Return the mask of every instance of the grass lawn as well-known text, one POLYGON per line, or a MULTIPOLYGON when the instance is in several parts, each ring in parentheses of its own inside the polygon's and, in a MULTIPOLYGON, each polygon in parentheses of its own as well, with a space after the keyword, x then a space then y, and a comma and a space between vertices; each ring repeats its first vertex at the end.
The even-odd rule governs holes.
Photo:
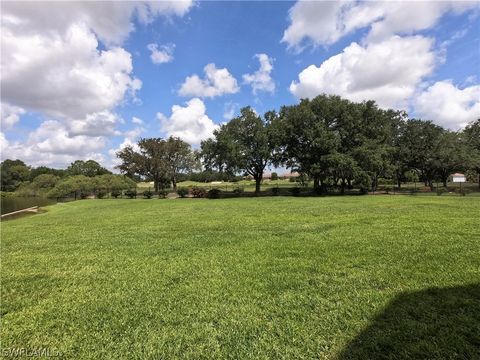
POLYGON ((46 213, 1 223, 1 350, 16 348, 48 348, 60 352, 65 359, 172 359, 176 358, 295 359, 419 359, 469 359, 480 358, 480 201, 479 197, 397 196, 347 196, 316 198, 273 197, 212 200, 205 199, 145 200, 85 200, 51 206, 46 213))

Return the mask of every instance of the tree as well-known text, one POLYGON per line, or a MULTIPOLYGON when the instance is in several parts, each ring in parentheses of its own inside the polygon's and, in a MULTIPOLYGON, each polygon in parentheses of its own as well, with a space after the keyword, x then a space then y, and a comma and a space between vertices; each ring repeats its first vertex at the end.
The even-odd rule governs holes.
POLYGON ((436 174, 442 182, 444 187, 447 187, 447 183, 449 176, 453 173, 467 170, 469 166, 469 157, 467 145, 463 141, 460 133, 449 131, 444 131, 440 137, 438 147, 434 156, 433 165, 435 168, 436 174))
POLYGON ((23 161, 19 160, 13 160, 7 159, 0 164, 1 178, 1 191, 15 191, 20 185, 23 181, 28 181, 30 174, 30 169, 23 161))
POLYGON ((117 168, 123 173, 131 177, 137 175, 142 176, 145 180, 154 182, 154 188, 157 193, 161 187, 164 187, 166 182, 171 182, 176 191, 178 173, 188 172, 196 167, 195 157, 189 144, 178 138, 172 137, 166 140, 158 138, 141 139, 138 143, 138 150, 129 145, 115 154, 123 161, 117 168))
POLYGON ((199 166, 194 153, 193 153, 189 144, 177 137, 170 136, 164 143, 163 163, 166 177, 168 177, 172 184, 173 190, 176 192, 178 176, 181 173, 190 172, 194 169, 200 168, 199 166))
POLYGON ((467 125, 463 132, 463 137, 465 142, 468 147, 468 152, 470 156, 469 168, 477 172, 478 180, 478 186, 480 190, 480 119, 477 120, 467 125))
MULTIPOLYGON (((321 164, 324 157, 334 153, 338 149, 339 142, 335 132, 327 126, 333 123, 333 117, 337 117, 333 113, 332 109, 322 110, 320 105, 315 106, 317 113, 313 112, 311 100, 301 100, 300 104, 282 108, 279 115, 274 121, 274 137, 276 146, 275 157, 276 163, 285 165, 295 171, 306 174, 314 179, 314 188, 318 189, 323 181, 325 181, 328 175, 326 168, 321 164)), ((329 106, 333 107, 333 102, 329 102, 329 106)))
POLYGON ((38 189, 49 189, 54 188, 59 179, 57 176, 50 174, 43 174, 39 175, 33 179, 32 184, 38 189))
POLYGON ((270 132, 271 119, 275 115, 272 113, 267 113, 264 118, 259 116, 249 107, 241 108, 240 116, 221 126, 220 129, 214 131, 214 138, 202 141, 200 155, 207 169, 216 168, 220 171, 225 171, 231 174, 242 172, 252 176, 255 181, 255 192, 259 193, 265 168, 272 160, 274 147, 270 132))
POLYGON ((93 178, 94 184, 94 189, 98 192, 103 192, 105 193, 131 189, 136 189, 136 182, 129 178, 123 175, 113 174, 104 174, 106 175, 101 175, 93 178))
POLYGON ((43 174, 47 174, 54 175, 60 178, 65 176, 66 174, 66 170, 62 169, 57 169, 51 168, 44 166, 40 166, 35 168, 31 169, 30 174, 30 181, 32 181, 38 176, 43 174))
POLYGON ((68 174, 72 176, 79 175, 83 175, 88 177, 92 177, 105 174, 110 174, 111 172, 103 167, 97 162, 93 160, 89 160, 85 161, 81 160, 77 160, 70 164, 70 165, 66 170, 68 174))
POLYGON ((158 193, 160 185, 165 177, 163 165, 162 161, 163 145, 164 140, 160 138, 151 138, 149 139, 141 139, 138 143, 138 150, 136 150, 130 145, 117 152, 116 156, 121 159, 122 163, 116 167, 120 170, 120 171, 130 177, 137 175, 144 177, 148 181, 154 181, 154 190, 158 193))
POLYGON ((327 169, 327 172, 332 179, 336 185, 340 180, 340 184, 342 195, 345 191, 346 186, 348 180, 353 180, 360 170, 357 164, 353 158, 349 155, 343 154, 337 152, 326 156, 322 159, 323 167, 327 169))
POLYGON ((49 197, 62 197, 74 194, 76 199, 78 195, 83 198, 93 191, 95 188, 95 183, 93 179, 84 175, 74 175, 66 178, 59 182, 49 193, 49 197))
POLYGON ((439 126, 434 124, 430 121, 425 121, 415 119, 407 121, 399 137, 399 144, 402 158, 410 169, 417 171, 421 180, 433 190, 433 181, 437 172, 435 160, 439 148, 440 142, 444 129, 439 126))

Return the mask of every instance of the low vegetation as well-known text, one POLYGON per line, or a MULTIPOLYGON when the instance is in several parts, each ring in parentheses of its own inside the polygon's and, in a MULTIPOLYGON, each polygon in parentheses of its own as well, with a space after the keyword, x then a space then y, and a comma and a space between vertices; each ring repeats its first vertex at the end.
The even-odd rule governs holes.
POLYGON ((51 348, 69 359, 175 358, 235 358, 244 359, 273 358, 368 359, 388 358, 479 359, 478 332, 480 325, 480 234, 478 230, 479 201, 476 197, 443 196, 344 196, 315 198, 277 197, 228 199, 130 200, 84 200, 51 206, 46 213, 2 223, 1 232, 2 291, 1 296, 2 347, 51 348))

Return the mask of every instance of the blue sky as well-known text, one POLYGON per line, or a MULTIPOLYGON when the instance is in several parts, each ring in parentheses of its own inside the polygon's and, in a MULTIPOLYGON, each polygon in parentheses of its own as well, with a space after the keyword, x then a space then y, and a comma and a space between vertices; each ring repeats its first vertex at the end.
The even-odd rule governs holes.
POLYGON ((109 167, 116 166, 115 151, 126 145, 132 145, 140 137, 180 136, 195 147, 212 133, 215 127, 238 113, 241 107, 250 105, 259 113, 297 102, 301 97, 313 97, 323 92, 340 95, 355 101, 374 99, 380 106, 407 110, 411 117, 421 117, 456 130, 480 116, 480 24, 478 3, 474 2, 304 2, 224 2, 84 3, 59 3, 46 7, 45 3, 2 3, 2 132, 2 158, 19 158, 33 165, 65 166, 75 159, 94 158, 109 167), (152 52, 157 54, 156 64, 152 59, 152 52))

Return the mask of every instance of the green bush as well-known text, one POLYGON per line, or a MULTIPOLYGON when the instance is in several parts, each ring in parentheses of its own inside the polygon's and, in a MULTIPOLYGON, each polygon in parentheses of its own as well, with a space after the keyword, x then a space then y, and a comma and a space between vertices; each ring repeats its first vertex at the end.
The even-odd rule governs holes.
POLYGON ((136 198, 137 194, 136 190, 127 190, 124 192, 125 196, 126 196, 131 199, 136 198))
POLYGON ((300 193, 300 188, 298 187, 292 187, 294 188, 290 188, 289 191, 293 196, 298 196, 300 193))
POLYGON ((278 196, 280 192, 280 188, 276 187, 275 187, 271 189, 271 191, 274 196, 278 196))
POLYGON ((153 196, 153 192, 149 190, 147 190, 143 192, 143 197, 146 199, 151 199, 153 196))
POLYGON ((276 172, 272 172, 271 176, 271 180, 278 180, 278 174, 276 172))
POLYGON ((221 191, 218 189, 215 188, 208 191, 207 197, 212 199, 216 199, 220 197, 221 191))
POLYGON ((198 187, 194 187, 191 189, 191 193, 194 198, 202 198, 206 197, 207 193, 207 192, 204 188, 198 187))
POLYGON ((233 192, 236 196, 241 196, 243 194, 244 190, 243 188, 238 187, 234 189, 233 192))
POLYGON ((181 198, 185 198, 188 194, 189 192, 187 188, 182 187, 177 189, 177 193, 181 198))
POLYGON ((104 198, 107 194, 107 192, 102 190, 98 190, 96 195, 98 199, 100 199, 104 198))
POLYGON ((448 191, 446 188, 439 188, 440 189, 437 189, 436 193, 439 197, 440 196, 444 194, 449 192, 448 191))
POLYGON ((111 192, 111 196, 115 198, 115 199, 122 195, 122 192, 119 190, 112 190, 111 192))
POLYGON ((458 192, 461 196, 465 196, 471 193, 472 191, 470 189, 464 188, 460 188, 458 191, 458 192))
POLYGON ((161 189, 160 191, 159 189, 158 196, 160 198, 165 199, 169 193, 169 191, 165 189, 161 189))
POLYGON ((362 171, 357 174, 354 180, 355 185, 359 188, 361 194, 367 194, 371 186, 371 178, 367 173, 362 171))

